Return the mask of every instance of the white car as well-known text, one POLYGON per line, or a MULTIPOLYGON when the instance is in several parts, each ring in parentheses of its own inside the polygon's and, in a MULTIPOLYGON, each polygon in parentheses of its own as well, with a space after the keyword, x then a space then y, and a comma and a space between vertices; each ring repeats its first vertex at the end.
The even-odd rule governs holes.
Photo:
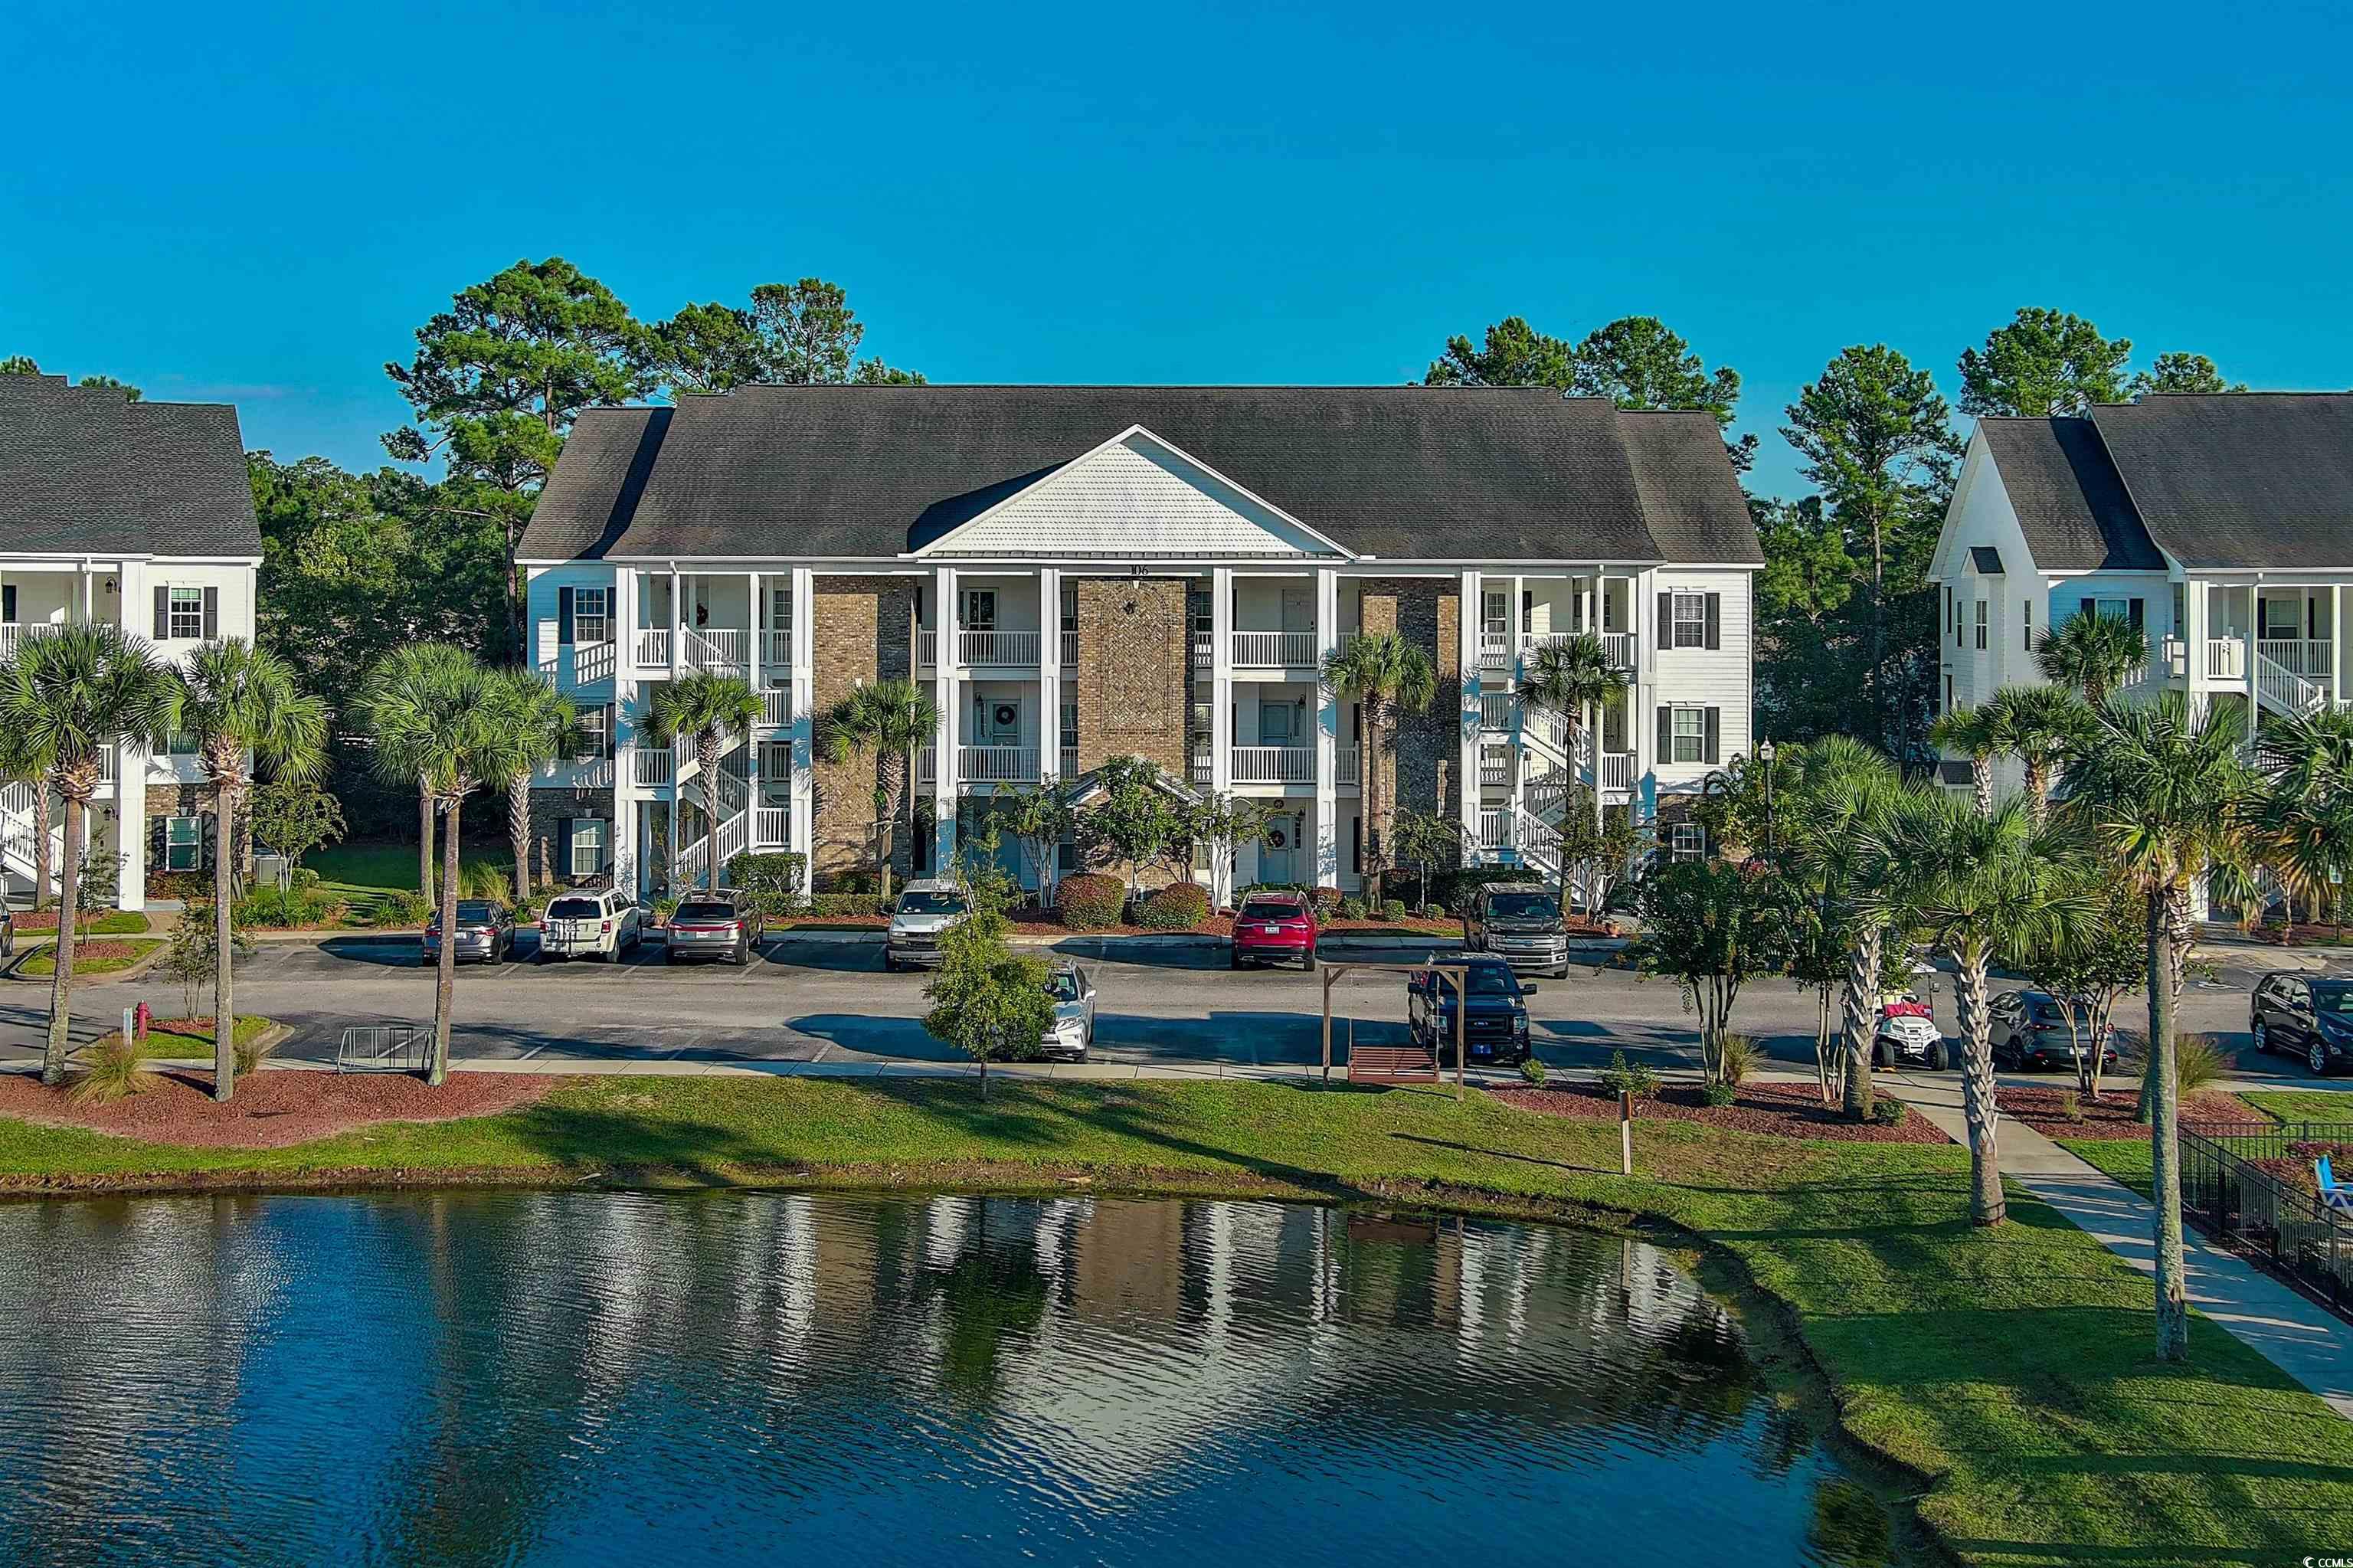
POLYGON ((541 922, 539 961, 579 956, 617 962, 621 955, 636 948, 643 938, 643 914, 638 905, 615 889, 584 890, 558 895, 551 901, 541 922))
POLYGON ((886 933, 885 970, 896 970, 903 967, 935 967, 940 963, 939 940, 942 934, 968 916, 970 904, 955 883, 942 879, 919 879, 907 884, 898 898, 886 933))

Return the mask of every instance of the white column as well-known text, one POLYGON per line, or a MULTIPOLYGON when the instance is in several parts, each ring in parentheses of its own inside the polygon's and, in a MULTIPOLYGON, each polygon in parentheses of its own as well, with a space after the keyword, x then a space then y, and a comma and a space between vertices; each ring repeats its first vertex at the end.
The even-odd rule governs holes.
POLYGON ((1211 568, 1211 705, 1212 709, 1210 790, 1222 794, 1232 789, 1233 706, 1232 652, 1234 609, 1234 584, 1231 567, 1211 568))
POLYGON ((2183 598, 2183 625, 2180 635, 2184 645, 2184 666, 2187 686, 2194 703, 2202 701, 2207 683, 2207 646, 2210 607, 2207 586, 2195 579, 2185 579, 2183 598))
POLYGON ((960 639, 957 635, 956 570, 951 567, 940 567, 935 573, 936 609, 934 700, 939 715, 939 736, 935 746, 936 768, 933 782, 935 817, 934 869, 944 873, 953 861, 956 844, 957 760, 958 705, 960 700, 960 639))
POLYGON ((670 666, 673 678, 681 673, 682 654, 682 631, 684 625, 682 596, 683 575, 673 566, 670 574, 670 666))
MULTIPOLYGON (((1463 608, 1458 626, 1461 677, 1451 698, 1458 717, 1458 810, 1461 828, 1477 842, 1482 796, 1479 743, 1481 729, 1480 705, 1483 682, 1479 659, 1482 634, 1481 573, 1470 569, 1461 573, 1461 602, 1463 608)), ((1437 698, 1442 705, 1450 697, 1442 689, 1437 698)))
MULTIPOLYGON (((639 686, 635 675, 639 580, 636 569, 623 567, 615 572, 614 610, 616 635, 613 818, 615 886, 640 897, 648 892, 639 850, 639 810, 644 797, 635 781, 638 747, 633 716, 639 686)), ((568 846, 558 846, 559 865, 568 854, 568 846)))
POLYGON ((1646 574, 1626 578, 1629 587, 1627 625, 1633 637, 1636 653, 1626 699, 1634 750, 1633 778, 1629 804, 1629 820, 1639 824, 1644 821, 1641 806, 1643 780, 1656 766, 1655 745, 1656 652, 1652 630, 1646 625, 1646 610, 1651 599, 1650 579, 1646 574))
MULTIPOLYGON (((1336 790, 1336 765, 1340 708, 1338 693, 1319 683, 1316 704, 1315 847, 1315 884, 1323 887, 1338 885, 1339 837, 1336 790)), ((1319 567, 1315 579, 1316 644, 1319 668, 1336 648, 1338 640, 1338 581, 1335 568, 1319 567)))
MULTIPOLYGON (((756 571, 745 574, 747 595, 747 672, 750 682, 755 691, 763 690, 763 665, 765 653, 764 605, 762 601, 760 575, 756 571)), ((752 759, 756 768, 756 753, 752 759)))
POLYGON ((1060 727, 1061 685, 1060 674, 1060 570, 1046 567, 1037 572, 1039 604, 1039 742, 1041 779, 1060 778, 1060 727))
POLYGON ((813 649, 813 572, 807 566, 792 567, 791 675, 792 723, 788 733, 791 751, 790 833, 794 849, 804 856, 801 893, 805 898, 813 893, 814 850, 813 832, 814 790, 813 767, 814 684, 813 649))
POLYGON ((2332 598, 2330 622, 2332 665, 2331 696, 2334 703, 2341 706, 2347 700, 2347 631, 2345 622, 2346 596, 2344 587, 2340 585, 2329 590, 2332 598))

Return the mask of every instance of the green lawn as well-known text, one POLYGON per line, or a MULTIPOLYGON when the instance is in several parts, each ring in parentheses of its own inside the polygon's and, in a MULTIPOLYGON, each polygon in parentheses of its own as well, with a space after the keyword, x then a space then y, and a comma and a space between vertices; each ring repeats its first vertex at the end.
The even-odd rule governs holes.
POLYGON ((1654 1217, 1712 1240, 1733 1268, 1789 1309, 1855 1436, 1928 1476, 1919 1511, 1959 1557, 1976 1563, 2294 1563, 2353 1519, 2353 1426, 2210 1322, 2197 1324, 2189 1367, 2155 1364, 2147 1284, 2039 1202, 2014 1194, 2011 1225, 1980 1234, 1966 1223, 1965 1152, 1948 1146, 1797 1143, 1663 1121, 1637 1124, 1637 1180, 1616 1177, 1616 1128, 1428 1092, 1329 1092, 1269 1084, 996 1084, 985 1105, 970 1082, 744 1078, 600 1078, 565 1085, 537 1105, 501 1117, 376 1128, 293 1149, 246 1151, 148 1146, 75 1131, 0 1120, 0 1182, 56 1173, 105 1179, 227 1170, 286 1182, 396 1171, 406 1181, 496 1173, 516 1181, 711 1183, 767 1180, 839 1184, 1251 1192, 1575 1215, 1598 1210, 1654 1217))
POLYGON ((2327 1090, 2303 1090, 2295 1091, 2263 1091, 2245 1093, 2241 1097, 2277 1120, 2287 1122, 2296 1121, 2353 1123, 2353 1093, 2327 1090))
MULTIPOLYGON (((152 1027, 139 1054, 144 1059, 212 1058, 216 1044, 209 1032, 182 1033, 152 1027)), ((237 1015, 236 1035, 238 1044, 248 1044, 277 1025, 276 1020, 259 1015, 237 1015)), ((91 1049, 119 1041, 121 1033, 115 1029, 93 1043, 91 1049)))
MULTIPOLYGON (((304 866, 321 875, 322 890, 344 899, 351 906, 351 918, 357 924, 366 924, 376 903, 389 892, 417 893, 419 889, 417 846, 412 842, 390 844, 344 844, 314 852, 305 858, 304 866)), ((512 856, 461 847, 461 889, 466 876, 496 874, 511 887, 512 856)))
MULTIPOLYGON (((161 938, 132 938, 121 940, 119 945, 132 950, 126 953, 106 956, 91 956, 77 947, 73 973, 74 979, 121 970, 138 962, 164 944, 161 938)), ((55 974, 54 944, 45 944, 36 949, 18 965, 15 972, 27 976, 47 977, 55 974)))
MULTIPOLYGON (((141 911, 109 910, 95 917, 86 916, 79 925, 82 934, 89 936, 143 935, 153 928, 149 916, 141 911)), ((53 911, 37 916, 19 912, 16 923, 18 939, 25 942, 53 939, 56 929, 56 917, 53 911), (34 924, 37 919, 44 923, 34 924)))

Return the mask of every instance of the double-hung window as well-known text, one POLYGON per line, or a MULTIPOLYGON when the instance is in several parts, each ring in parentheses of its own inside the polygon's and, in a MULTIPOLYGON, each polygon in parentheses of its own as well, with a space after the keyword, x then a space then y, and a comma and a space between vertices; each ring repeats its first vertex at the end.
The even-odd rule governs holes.
POLYGON ((164 869, 168 871, 193 871, 200 869, 203 824, 203 819, 198 816, 189 815, 166 818, 164 840, 164 869))
POLYGON ((578 643, 603 643, 611 638, 611 589, 599 588, 583 588, 575 589, 575 638, 578 643))
POLYGON ((2130 620, 2130 602, 2128 599, 2119 598, 2111 599, 2104 598, 2090 601, 2093 613, 2101 618, 2126 620, 2130 620))
POLYGON ((173 587, 169 590, 167 621, 168 636, 174 641, 202 641, 205 629, 203 588, 173 587))
POLYGON ((2031 599, 2022 600, 2022 645, 2025 652, 2033 652, 2032 621, 2033 604, 2031 599))
POLYGON ((1696 862, 1704 854, 1704 832, 1699 824, 1687 821, 1672 823, 1670 847, 1672 859, 1679 862, 1696 862))
POLYGON ((608 758, 613 755, 612 737, 608 730, 609 710, 601 705, 583 708, 576 720, 576 740, 578 755, 584 758, 597 759, 608 758))
POLYGON ((574 878, 594 877, 603 871, 610 825, 603 820, 589 818, 573 819, 568 854, 568 873, 574 878))
POLYGON ((1677 707, 1672 710, 1671 745, 1672 752, 1671 761, 1677 763, 1699 763, 1704 761, 1705 730, 1705 711, 1699 707, 1677 707))
POLYGON ((1676 649, 1706 647, 1706 599, 1704 594, 1677 592, 1671 596, 1672 624, 1670 646, 1676 649))
POLYGON ((1980 599, 1976 601, 1975 646, 1978 651, 1986 651, 1989 646, 1989 603, 1987 599, 1980 599))
POLYGON ((997 594, 995 589, 967 589, 963 593, 961 624, 962 630, 973 631, 994 631, 997 627, 997 594))

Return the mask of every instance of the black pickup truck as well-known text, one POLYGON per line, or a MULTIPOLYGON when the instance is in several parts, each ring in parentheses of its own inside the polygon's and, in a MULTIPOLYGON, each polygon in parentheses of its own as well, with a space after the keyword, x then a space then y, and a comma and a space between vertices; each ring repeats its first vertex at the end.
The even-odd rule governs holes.
MULTIPOLYGON (((1472 957, 1465 959, 1470 1002, 1463 1017, 1463 1042, 1469 1065, 1518 1065, 1532 1054, 1527 999, 1537 988, 1519 980, 1510 967, 1498 958, 1472 957)), ((1416 970, 1408 978, 1409 1025, 1415 1042, 1431 1052, 1442 1065, 1452 1065, 1458 1000, 1453 976, 1437 969, 1416 970)))

